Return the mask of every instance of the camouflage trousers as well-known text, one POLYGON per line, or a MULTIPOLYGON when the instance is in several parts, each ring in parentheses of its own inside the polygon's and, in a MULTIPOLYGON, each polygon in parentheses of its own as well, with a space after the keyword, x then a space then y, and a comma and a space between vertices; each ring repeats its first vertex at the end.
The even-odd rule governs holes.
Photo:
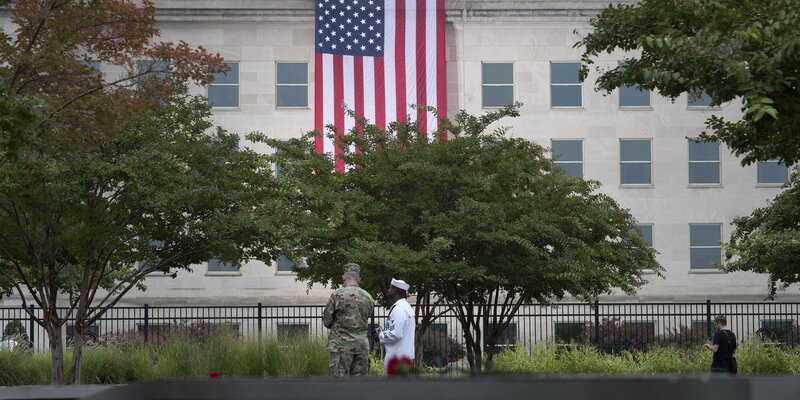
POLYGON ((363 353, 329 353, 329 371, 330 375, 335 377, 352 376, 369 376, 370 360, 368 351, 363 353))

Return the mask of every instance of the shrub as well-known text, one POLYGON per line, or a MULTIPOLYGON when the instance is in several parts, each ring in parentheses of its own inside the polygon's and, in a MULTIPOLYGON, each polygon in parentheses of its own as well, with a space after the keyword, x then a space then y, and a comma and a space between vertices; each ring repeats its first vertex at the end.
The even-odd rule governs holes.
POLYGON ((450 363, 455 362, 463 358, 466 354, 465 347, 455 339, 443 332, 439 332, 427 330, 421 339, 423 364, 429 366, 442 367, 450 363))
POLYGON ((684 325, 680 325, 679 328, 668 328, 666 336, 663 337, 662 344, 668 346, 672 346, 684 348, 694 348, 708 342, 708 337, 706 327, 698 325, 692 327, 688 327, 684 325))
POLYGON ((25 328, 23 324, 20 320, 11 320, 4 328, 1 340, 13 350, 32 349, 33 345, 28 336, 25 328))
POLYGON ((638 352, 646 351, 655 341, 655 333, 647 326, 634 323, 622 323, 618 317, 604 319, 600 324, 600 342, 593 344, 601 351, 607 353, 638 352))

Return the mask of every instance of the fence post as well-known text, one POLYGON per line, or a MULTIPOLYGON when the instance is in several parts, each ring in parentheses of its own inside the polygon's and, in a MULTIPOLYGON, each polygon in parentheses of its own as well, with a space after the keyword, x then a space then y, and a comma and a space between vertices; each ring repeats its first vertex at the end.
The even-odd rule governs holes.
POLYGON ((258 340, 261 341, 262 337, 262 304, 260 301, 257 305, 257 320, 258 340))
POLYGON ((30 333, 29 336, 29 340, 31 344, 35 349, 35 338, 34 334, 35 330, 34 306, 33 304, 32 304, 30 305, 29 306, 29 329, 30 333))
POLYGON ((148 343, 149 325, 149 306, 146 302, 144 305, 144 330, 143 328, 144 343, 148 343))
POLYGON ((599 303, 599 299, 596 299, 594 303, 594 330, 595 346, 600 346, 600 322, 599 303))
POLYGON ((707 328, 707 336, 710 337, 712 336, 712 323, 711 304, 711 300, 707 298, 706 304, 706 308, 707 328))

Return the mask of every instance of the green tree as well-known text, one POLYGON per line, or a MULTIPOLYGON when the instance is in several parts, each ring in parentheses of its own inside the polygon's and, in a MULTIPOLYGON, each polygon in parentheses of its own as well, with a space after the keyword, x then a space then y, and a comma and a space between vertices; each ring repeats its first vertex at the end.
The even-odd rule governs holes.
POLYGON ((705 91, 712 99, 712 106, 741 99, 743 115, 740 120, 732 121, 716 116, 709 117, 703 137, 708 140, 724 142, 745 164, 772 159, 779 159, 790 165, 800 160, 800 144, 796 139, 800 133, 800 92, 798 88, 800 56, 800 4, 794 0, 720 0, 716 1, 644 0, 635 4, 611 5, 590 21, 594 30, 575 45, 584 47, 585 76, 588 68, 602 52, 622 51, 627 55, 625 68, 602 70, 596 86, 601 90, 610 91, 622 85, 638 85, 647 89, 657 89, 660 94, 674 98, 684 93, 696 96, 705 91))
POLYGON ((399 277, 409 282, 416 297, 418 362, 422 360, 422 338, 436 316, 436 304, 452 303, 464 332, 468 359, 474 373, 490 367, 496 343, 521 305, 535 300, 545 303, 568 294, 588 300, 617 288, 629 294, 645 282, 640 275, 641 268, 659 270, 652 248, 645 245, 635 228, 635 220, 609 197, 596 193, 597 183, 569 178, 556 169, 542 147, 527 140, 506 137, 505 129, 490 130, 502 117, 518 115, 518 105, 476 117, 460 111, 453 121, 442 119, 449 136, 438 130, 431 140, 414 124, 398 124, 385 132, 363 121, 342 138, 342 146, 359 150, 345 151, 343 158, 354 167, 344 174, 332 173, 333 160, 313 154, 312 135, 286 144, 272 143, 280 148, 278 163, 287 165, 287 178, 300 187, 311 215, 319 217, 300 246, 313 250, 306 253, 308 267, 297 272, 300 279, 336 285, 341 276, 340 267, 346 261, 360 262, 366 287, 384 298, 390 277, 399 277), (484 360, 482 334, 489 346, 484 360))
POLYGON ((734 220, 735 229, 729 242, 725 244, 726 254, 729 259, 724 268, 728 271, 749 271, 769 274, 769 297, 774 296, 778 288, 785 289, 789 284, 800 282, 800 228, 800 206, 800 186, 800 177, 796 173, 791 179, 789 188, 777 196, 764 207, 758 208, 748 216, 739 217, 734 220))
POLYGON ((30 301, 42 309, 42 315, 29 315, 47 331, 52 361, 52 383, 64 383, 62 328, 69 318, 75 322, 71 382, 80 383, 83 332, 133 288, 144 288, 141 281, 148 273, 170 273, 213 258, 235 263, 249 258, 268 259, 275 257, 280 215, 290 215, 280 204, 287 190, 274 182, 266 156, 238 147, 238 136, 213 127, 209 121, 210 111, 206 99, 187 95, 187 82, 207 83, 224 68, 220 57, 181 43, 152 43, 156 33, 153 2, 52 0, 48 1, 19 0, 9 5, 16 32, 0 34, 0 109, 14 111, 0 118, 0 291, 19 294, 26 309, 30 301), (99 61, 115 71, 106 76, 92 64, 99 61))

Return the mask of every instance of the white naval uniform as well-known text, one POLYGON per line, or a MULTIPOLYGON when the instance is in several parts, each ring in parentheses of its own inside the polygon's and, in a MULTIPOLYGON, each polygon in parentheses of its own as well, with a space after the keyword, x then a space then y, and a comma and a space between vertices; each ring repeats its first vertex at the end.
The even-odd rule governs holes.
POLYGON ((386 374, 388 370, 388 361, 394 358, 406 357, 412 360, 415 358, 415 318, 413 309, 405 298, 396 301, 389 311, 388 321, 386 329, 379 334, 379 342, 385 345, 384 373, 386 374))

